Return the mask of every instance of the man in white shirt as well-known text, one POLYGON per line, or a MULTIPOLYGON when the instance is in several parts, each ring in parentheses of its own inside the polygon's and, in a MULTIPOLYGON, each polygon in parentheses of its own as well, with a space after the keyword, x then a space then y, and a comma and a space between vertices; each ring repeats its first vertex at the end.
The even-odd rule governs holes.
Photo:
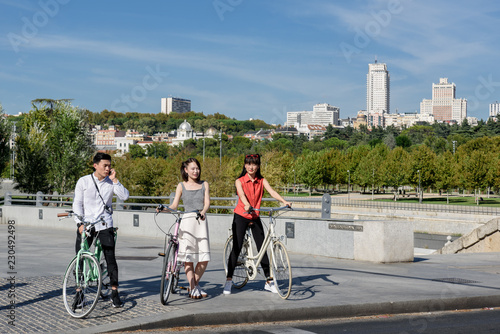
MULTIPOLYGON (((101 243, 106 261, 112 289, 111 299, 114 307, 119 307, 123 306, 118 293, 118 268, 115 256, 115 245, 112 214, 112 201, 114 193, 122 200, 127 200, 129 196, 129 191, 118 181, 115 170, 111 168, 111 155, 100 152, 94 156, 93 161, 94 173, 81 177, 76 184, 73 206, 73 212, 84 217, 85 221, 94 221, 103 215, 105 223, 101 223, 94 225, 95 228, 88 239, 89 246, 92 242, 93 238, 97 235, 101 243)), ((81 243, 81 234, 84 228, 83 224, 76 217, 75 219, 78 228, 75 249, 77 253, 80 249, 81 243)), ((74 302, 73 308, 77 307, 83 299, 83 292, 78 291, 74 302)))

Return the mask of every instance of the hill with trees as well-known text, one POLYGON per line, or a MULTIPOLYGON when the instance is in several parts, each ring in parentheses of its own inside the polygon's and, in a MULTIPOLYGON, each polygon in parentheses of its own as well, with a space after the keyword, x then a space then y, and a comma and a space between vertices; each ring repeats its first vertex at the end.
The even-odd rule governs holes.
MULTIPOLYGON (((147 147, 132 146, 129 154, 114 158, 114 164, 120 175, 120 179, 134 195, 153 196, 170 194, 180 180, 179 165, 187 157, 197 157, 202 164, 202 177, 211 183, 212 196, 231 196, 234 192, 234 180, 242 170, 244 154, 257 153, 262 154, 262 172, 273 186, 287 188, 296 183, 312 189, 334 192, 349 184, 366 191, 377 189, 397 190, 402 187, 433 189, 447 193, 453 189, 475 193, 500 190, 500 178, 495 177, 500 171, 500 122, 496 120, 481 121, 474 128, 465 121, 461 126, 437 123, 398 129, 394 127, 369 129, 363 126, 358 129, 328 127, 324 136, 310 140, 304 135, 291 136, 276 133, 271 140, 254 141, 242 136, 246 131, 274 128, 260 120, 239 121, 220 114, 206 116, 201 113, 163 114, 118 113, 106 110, 96 113, 75 108, 67 100, 49 104, 42 101, 33 105, 32 111, 21 117, 4 119, 3 143, 8 137, 9 122, 17 121, 15 180, 21 190, 32 193, 39 191, 70 192, 79 176, 91 172, 90 159, 95 149, 89 139, 88 131, 92 125, 115 126, 123 130, 129 128, 150 134, 174 130, 186 118, 196 131, 202 132, 211 127, 224 132, 222 140, 206 138, 204 146, 202 140, 190 139, 178 147, 172 147, 164 143, 155 143, 147 147)), ((8 160, 9 150, 1 150, 4 161, 8 160)))

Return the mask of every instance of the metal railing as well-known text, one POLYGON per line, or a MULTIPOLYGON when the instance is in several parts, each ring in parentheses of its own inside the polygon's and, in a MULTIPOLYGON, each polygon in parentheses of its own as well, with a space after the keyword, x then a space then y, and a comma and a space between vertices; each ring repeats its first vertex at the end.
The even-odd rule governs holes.
MULTIPOLYGON (((335 211, 335 207, 348 207, 390 210, 423 211, 468 214, 493 215, 500 215, 500 207, 468 205, 438 204, 409 203, 401 202, 388 202, 365 200, 356 200, 340 198, 336 199, 332 198, 329 194, 325 194, 321 197, 299 197, 285 198, 292 203, 303 204, 308 207, 302 207, 298 206, 294 207, 294 211, 305 212, 319 212, 323 218, 329 218, 332 211, 335 211)), ((71 206, 72 204, 74 195, 44 194, 40 192, 34 194, 19 194, 13 195, 9 193, 5 194, 4 199, 0 198, 0 205, 24 205, 45 206, 49 205, 62 206, 71 206)), ((172 203, 175 194, 173 192, 168 196, 130 196, 128 200, 124 202, 117 198, 114 199, 113 206, 115 210, 143 210, 154 209, 159 203, 166 204, 172 203)), ((220 213, 227 213, 235 207, 237 202, 237 196, 231 197, 211 197, 211 212, 220 213)), ((277 201, 271 198, 263 198, 264 206, 277 206, 277 201)))
POLYGON ((332 206, 350 207, 395 210, 418 211, 442 212, 449 213, 474 214, 489 215, 500 215, 500 207, 469 205, 443 204, 412 203, 400 202, 389 202, 362 200, 332 199, 332 206))

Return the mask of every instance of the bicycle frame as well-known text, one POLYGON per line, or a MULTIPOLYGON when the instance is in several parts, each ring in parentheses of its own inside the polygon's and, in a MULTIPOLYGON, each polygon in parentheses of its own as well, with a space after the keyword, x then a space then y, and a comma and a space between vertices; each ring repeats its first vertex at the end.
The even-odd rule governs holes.
MULTIPOLYGON (((285 206, 284 207, 268 209, 252 209, 256 211, 269 212, 269 226, 267 230, 267 233, 260 249, 254 256, 252 237, 250 235, 250 226, 248 227, 246 232, 245 241, 249 243, 247 249, 248 252, 246 260, 246 267, 252 269, 248 274, 250 280, 254 280, 257 276, 258 272, 258 268, 272 241, 277 240, 278 238, 275 233, 275 229, 276 219, 273 215, 273 212, 281 210, 289 207, 285 206)), ((271 266, 272 264, 272 260, 275 256, 273 248, 270 248, 271 254, 271 266)))
MULTIPOLYGON (((174 215, 175 219, 174 225, 175 225, 173 234, 163 232, 170 237, 169 238, 168 241, 165 241, 164 250, 165 252, 167 248, 167 244, 174 243, 178 245, 179 241, 178 240, 178 235, 181 222, 183 218, 180 216, 183 214, 192 213, 196 213, 200 214, 198 210, 193 211, 185 212, 178 210, 172 209, 167 206, 160 205, 158 208, 159 212, 157 212, 157 214, 164 211, 173 215, 174 215)), ((177 252, 176 255, 175 260, 177 260, 177 252)))
MULTIPOLYGON (((81 244, 80 249, 76 255, 72 259, 70 263, 66 269, 67 270, 75 258, 76 258, 80 264, 80 260, 84 253, 94 257, 95 257, 98 263, 100 262, 103 255, 103 251, 102 246, 99 240, 97 234, 94 238, 93 243, 89 245, 86 237, 87 229, 96 224, 102 222, 102 217, 101 217, 93 223, 86 222, 85 227, 81 234, 81 244), (94 246, 94 251, 89 251, 93 244, 94 246)), ((89 274, 84 266, 88 265, 84 262, 83 263, 84 282, 90 280, 95 280, 99 273, 95 267, 89 274), (87 274, 90 277, 86 277, 87 274)), ((59 215, 57 216, 68 218, 75 214, 71 212, 65 215, 59 215)), ((79 281, 80 277, 78 273, 79 266, 77 266, 76 279, 77 283, 81 283, 79 281)), ((117 237, 117 229, 115 226, 114 231, 114 238, 115 244, 117 237)), ((77 216, 81 221, 83 217, 77 216)), ((105 272, 100 274, 104 276, 105 272)))
MULTIPOLYGON (((192 212, 184 212, 160 205, 157 209, 157 213, 165 211, 175 216, 175 223, 170 228, 168 233, 162 230, 155 219, 156 224, 161 231, 165 233, 164 253, 159 253, 159 255, 164 257, 160 287, 160 300, 163 305, 166 305, 171 292, 174 293, 178 283, 180 268, 184 265, 178 262, 178 251, 179 241, 178 236, 181 222, 183 218, 180 216, 184 214, 192 212), (175 225, 173 234, 169 232, 175 225), (171 250, 173 246, 173 252, 171 250)), ((197 210, 195 212, 199 213, 197 210)))

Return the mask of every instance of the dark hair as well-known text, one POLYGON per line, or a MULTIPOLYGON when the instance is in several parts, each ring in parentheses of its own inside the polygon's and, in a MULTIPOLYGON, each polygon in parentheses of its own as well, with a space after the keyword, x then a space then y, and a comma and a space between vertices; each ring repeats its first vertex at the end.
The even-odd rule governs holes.
POLYGON ((258 154, 249 154, 245 156, 243 169, 239 177, 238 178, 242 177, 243 176, 247 173, 245 166, 245 164, 254 164, 260 167, 257 169, 256 176, 259 178, 263 178, 262 174, 261 176, 260 166, 261 164, 260 159, 260 155, 258 154))
POLYGON ((109 154, 102 152, 97 152, 93 159, 93 163, 100 164, 98 163, 102 160, 107 160, 111 161, 111 156, 109 154))
POLYGON ((181 170, 181 175, 183 180, 187 182, 188 180, 188 175, 185 170, 191 162, 197 163, 196 164, 200 170, 200 172, 197 179, 195 180, 198 182, 200 181, 201 173, 201 167, 199 161, 195 158, 190 158, 183 162, 182 162, 180 170, 181 170))

